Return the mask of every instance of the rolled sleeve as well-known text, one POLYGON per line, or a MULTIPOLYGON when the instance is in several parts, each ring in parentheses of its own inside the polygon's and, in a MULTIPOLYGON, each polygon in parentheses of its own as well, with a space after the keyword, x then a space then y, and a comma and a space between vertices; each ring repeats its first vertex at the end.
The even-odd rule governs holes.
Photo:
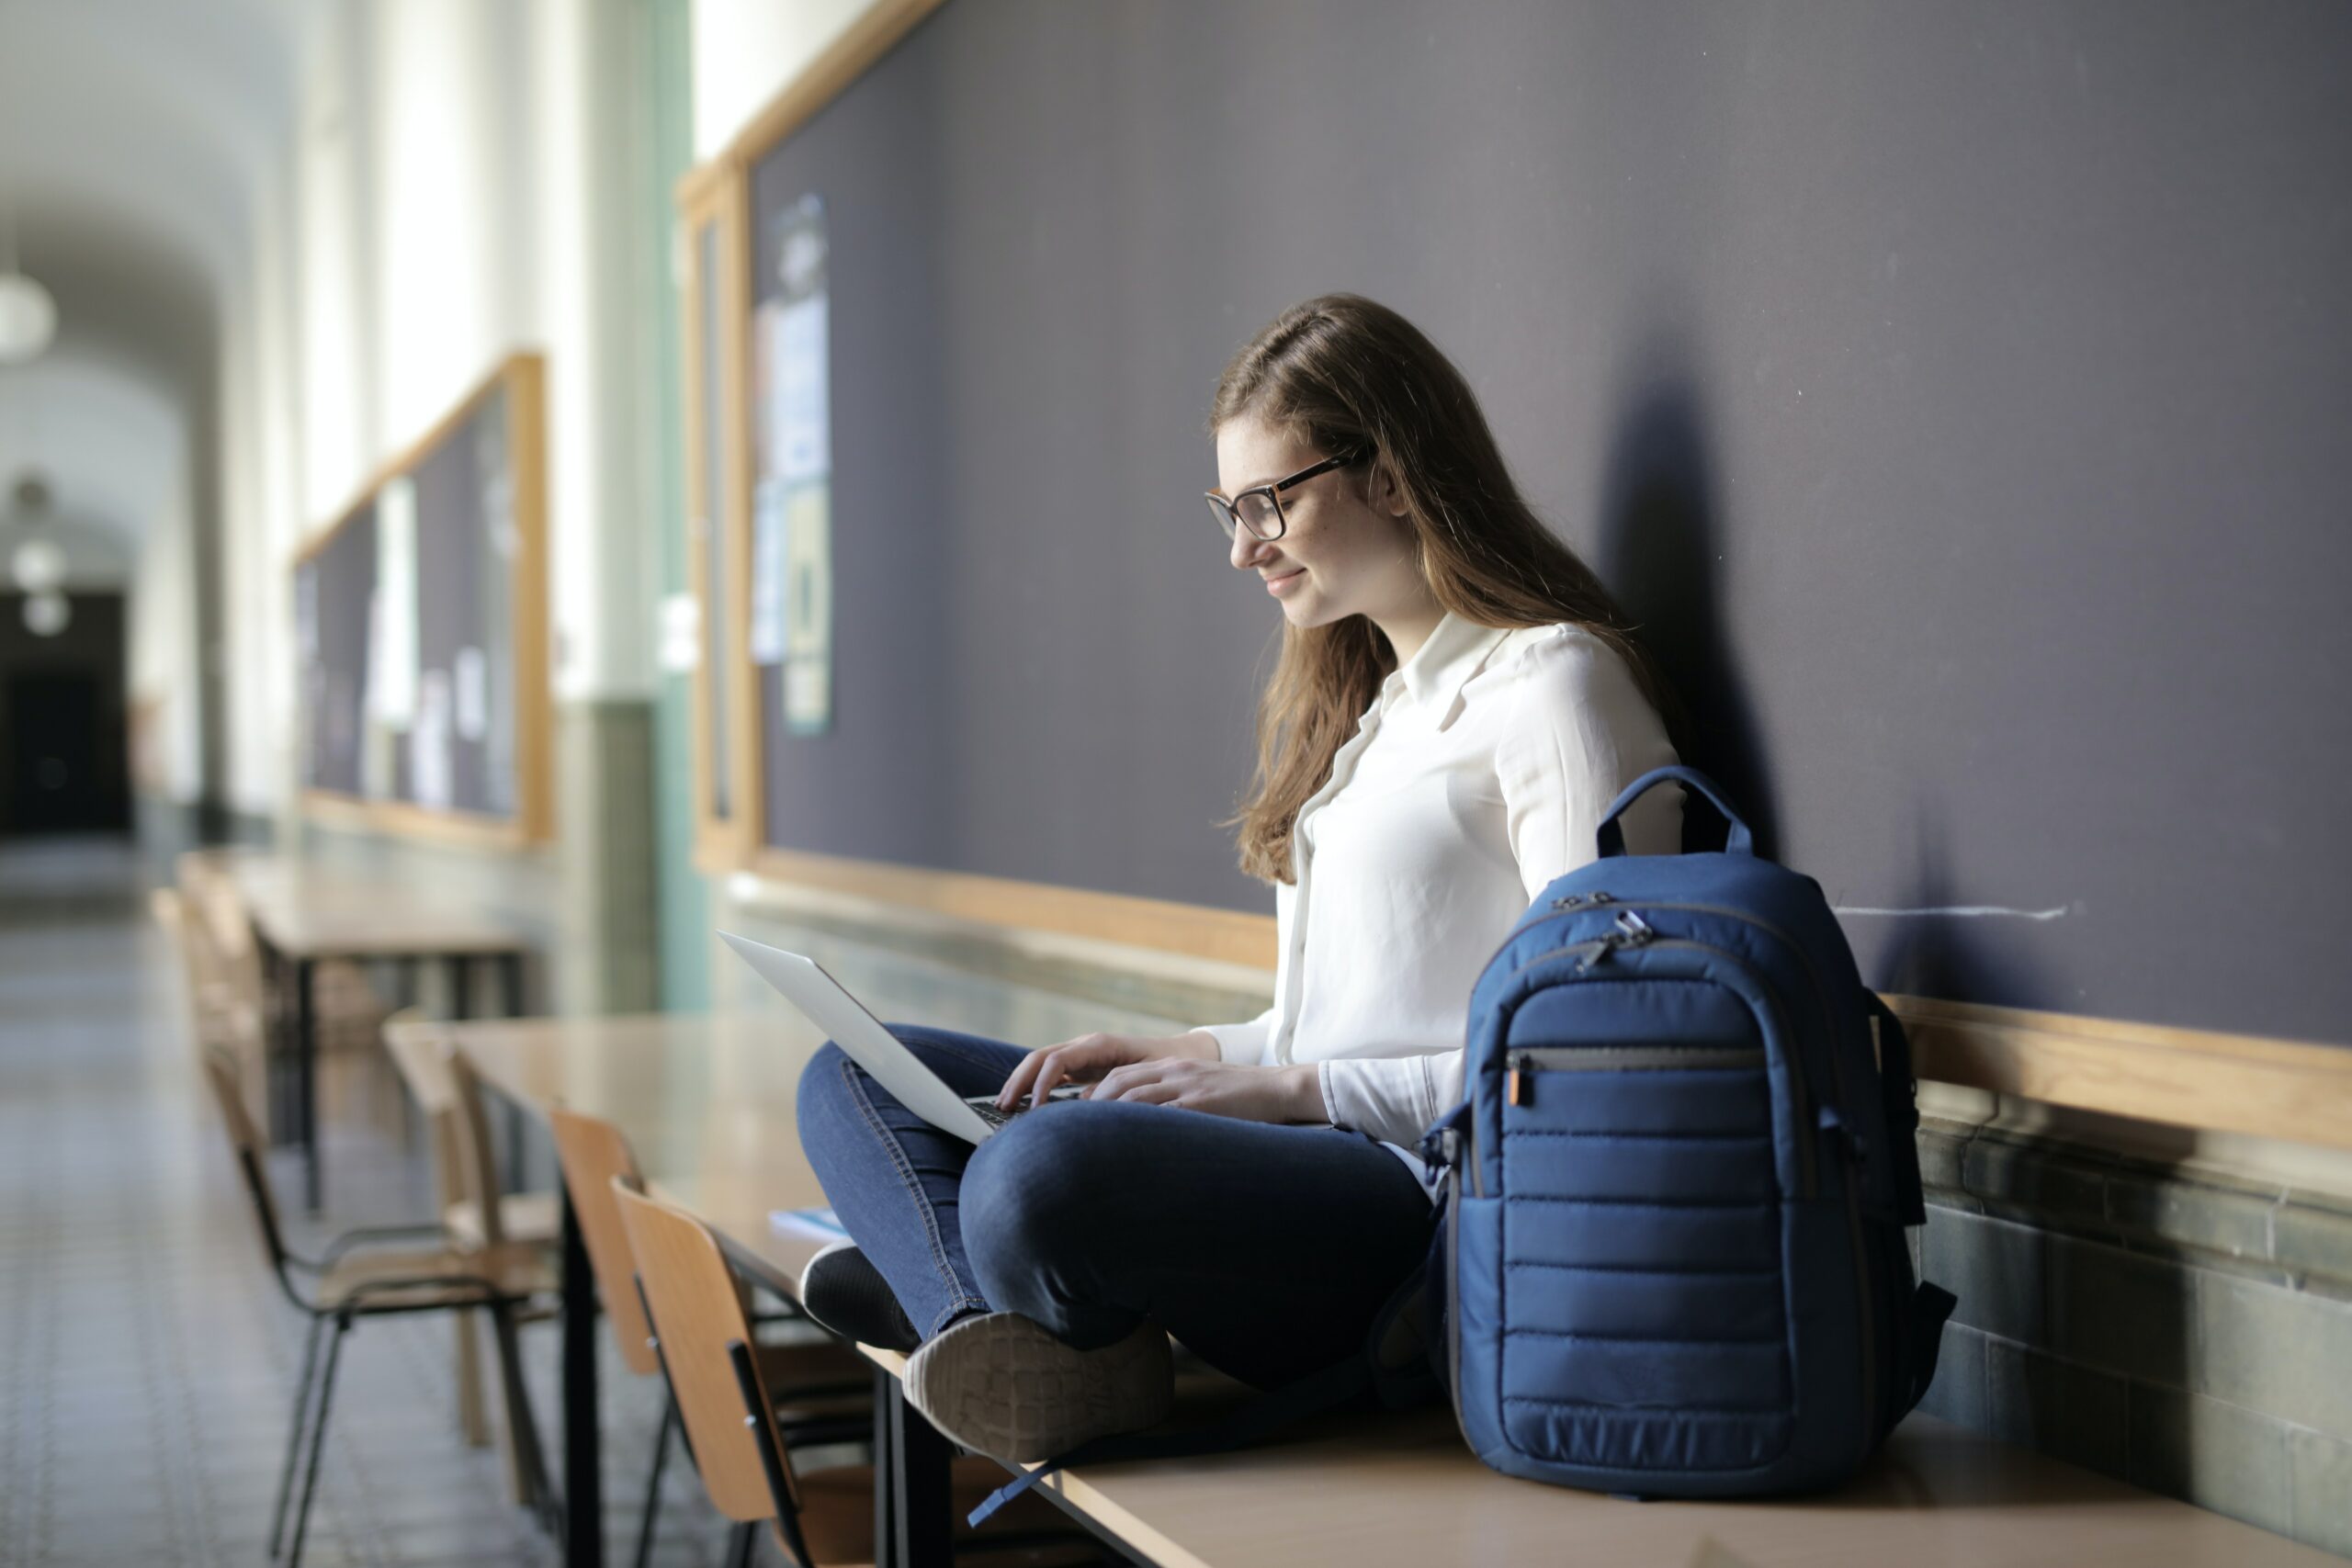
POLYGON ((1363 1132, 1381 1141, 1410 1148, 1440 1116, 1461 1101, 1464 1072, 1460 1047, 1450 1050, 1404 1057, 1330 1059, 1320 1064, 1320 1078, 1327 1111, 1333 1125, 1363 1132))
POLYGON ((1220 1061, 1243 1065, 1257 1065, 1262 1063, 1277 1010, 1271 1006, 1256 1019, 1241 1022, 1196 1026, 1193 1032, 1208 1033, 1217 1042, 1220 1061))

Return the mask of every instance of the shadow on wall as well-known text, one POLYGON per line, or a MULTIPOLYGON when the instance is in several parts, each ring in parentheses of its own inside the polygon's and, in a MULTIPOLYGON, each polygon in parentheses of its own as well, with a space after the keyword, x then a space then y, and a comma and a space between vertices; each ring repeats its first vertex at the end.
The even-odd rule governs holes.
MULTIPOLYGON (((1666 716, 1680 759, 1719 781, 1754 830, 1759 853, 1778 854, 1777 811, 1768 757, 1746 688, 1727 647, 1720 583, 1724 533, 1711 461, 1704 397, 1691 357, 1678 337, 1657 334, 1634 357, 1624 377, 1600 490, 1598 571, 1613 592, 1664 675, 1681 711, 1666 716)), ((1722 835, 1711 811, 1685 811, 1685 849, 1719 849, 1722 835)))

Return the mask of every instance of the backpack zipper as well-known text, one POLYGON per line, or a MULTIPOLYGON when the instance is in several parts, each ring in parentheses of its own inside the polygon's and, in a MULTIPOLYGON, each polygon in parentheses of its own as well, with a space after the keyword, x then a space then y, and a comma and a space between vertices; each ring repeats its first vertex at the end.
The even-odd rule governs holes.
MULTIPOLYGON (((1551 902, 1553 910, 1562 912, 1621 905, 1625 912, 1620 922, 1635 908, 1667 909, 1711 914, 1747 924, 1770 935, 1795 956, 1805 975, 1826 1032, 1830 1032, 1829 1058, 1836 1105, 1841 1113, 1850 1108, 1826 993, 1804 948, 1779 926, 1739 909, 1704 903, 1636 897, 1621 900, 1604 889, 1567 896, 1551 902)), ((1801 1060, 1797 1070, 1804 1070, 1801 1060)))
POLYGON ((1532 1087, 1521 1075, 1547 1071, 1627 1071, 1673 1069, 1736 1069, 1765 1066, 1766 1053, 1762 1047, 1716 1047, 1691 1045, 1613 1046, 1539 1048, 1510 1051, 1507 1056, 1506 1100, 1510 1104, 1524 1106, 1532 1103, 1532 1087))
MULTIPOLYGON (((1650 947, 1697 951, 1717 957, 1756 983, 1758 977, 1747 961, 1721 948, 1690 940, 1663 938, 1629 909, 1621 915, 1618 928, 1598 938, 1543 953, 1512 971, 1513 978, 1542 964, 1574 953, 1579 958, 1575 973, 1583 976, 1619 949, 1650 947)), ((1754 986, 1770 1025, 1789 1048, 1789 1081, 1799 1134, 1796 1143, 1800 1168, 1800 1197, 1809 1199, 1817 1195, 1814 1118, 1803 1063, 1793 1055, 1794 1039, 1785 1026, 1770 989, 1758 982, 1754 986)), ((1506 1100, 1510 1103, 1525 1103, 1513 1096, 1523 1091, 1515 1066, 1506 1077, 1506 1100)), ((1581 1048, 1560 1048, 1574 1055, 1581 1048)), ((1476 1155, 1475 1134, 1471 1150, 1476 1155)))

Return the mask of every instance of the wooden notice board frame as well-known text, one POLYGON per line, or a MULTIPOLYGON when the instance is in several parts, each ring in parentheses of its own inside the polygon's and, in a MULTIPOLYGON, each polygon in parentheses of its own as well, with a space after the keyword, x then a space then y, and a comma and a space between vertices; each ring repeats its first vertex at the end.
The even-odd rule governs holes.
POLYGON ((697 654, 691 685, 695 866, 707 875, 738 870, 759 829, 756 690, 749 650, 750 570, 745 340, 749 312, 748 189, 744 168, 730 152, 687 173, 675 190, 683 256, 681 299, 689 588, 696 606, 697 654), (714 468, 721 493, 710 494, 714 468))
POLYGON ((809 67, 787 85, 720 153, 687 172, 673 189, 679 226, 689 589, 697 607, 698 654, 693 682, 694 864, 706 875, 747 870, 789 875, 794 853, 767 847, 759 672, 751 656, 751 493, 754 479, 749 388, 752 294, 750 170, 767 152, 825 107, 944 0, 884 0, 869 8, 809 67), (716 292, 717 399, 704 343, 705 312, 716 292), (714 441, 724 494, 712 497, 706 461, 714 441), (703 241, 714 235, 716 265, 707 273, 703 241), (723 680, 714 692, 712 658, 723 659, 723 680), (723 769, 725 810, 717 809, 723 769), (723 581, 711 581, 714 559, 723 581))
POLYGON ((514 686, 514 812, 510 816, 428 806, 304 784, 300 793, 305 816, 324 824, 492 849, 523 849, 552 839, 554 826, 548 554, 545 365, 542 355, 526 351, 511 355, 418 438, 376 469, 355 498, 300 547, 288 568, 297 576, 358 517, 372 514, 379 498, 390 480, 413 475, 494 397, 503 397, 515 546, 511 566, 508 613, 514 686))

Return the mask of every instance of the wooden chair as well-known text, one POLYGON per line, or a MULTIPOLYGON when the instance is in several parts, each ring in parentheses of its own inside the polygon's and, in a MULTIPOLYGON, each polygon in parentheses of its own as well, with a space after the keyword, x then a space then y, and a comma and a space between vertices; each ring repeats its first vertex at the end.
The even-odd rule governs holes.
POLYGON ((224 1050, 234 1062, 247 1106, 258 1116, 265 1102, 266 1055, 262 1020, 239 992, 225 959, 219 950, 202 907, 178 889, 157 888, 150 896, 151 910, 173 940, 180 959, 187 1001, 190 1033, 201 1063, 210 1050, 224 1050))
MULTIPOLYGON (((623 1363, 638 1376, 658 1376, 662 1369, 614 1188, 642 1193, 645 1186, 624 1134, 609 1121, 558 1107, 550 1114, 560 1169, 623 1363)), ((779 1423, 788 1429, 810 1431, 827 1424, 845 1438, 870 1439, 872 1366, 853 1349, 831 1339, 815 1343, 757 1345, 760 1379, 777 1404, 779 1423)), ((635 1562, 643 1568, 650 1559, 662 1476, 678 1409, 674 1396, 667 1399, 651 1461, 635 1562)))
POLYGON ((542 1254, 526 1248, 454 1252, 439 1224, 376 1227, 345 1233, 315 1259, 294 1253, 286 1243, 266 1177, 262 1138, 244 1103, 232 1060, 217 1049, 207 1055, 206 1066, 256 1220, 266 1260, 285 1297, 311 1320, 268 1550, 276 1562, 285 1532, 298 1461, 305 1472, 286 1568, 298 1566, 316 1486, 343 1338, 363 1319, 432 1312, 484 1313, 496 1327, 502 1375, 510 1411, 514 1412, 534 1495, 552 1520, 552 1495, 528 1414, 514 1325, 520 1312, 552 1302, 558 1284, 542 1254), (395 1251, 390 1245, 404 1239, 439 1244, 395 1251), (322 1366, 319 1355, 322 1334, 332 1325, 322 1366))
MULTIPOLYGON (((194 877, 187 886, 187 908, 202 921, 213 960, 253 1040, 239 1055, 253 1056, 247 1072, 257 1080, 266 1076, 267 1043, 275 1037, 288 1003, 265 974, 261 946, 241 893, 220 859, 209 855, 199 861, 182 856, 183 871, 194 877)), ((368 1074, 382 1081, 390 1077, 380 1048, 383 1025, 390 1011, 357 964, 344 960, 318 963, 311 967, 311 1032, 325 1089, 339 1094, 356 1074, 368 1074)), ((370 1095, 371 1111, 391 1104, 391 1095, 370 1095)))
MULTIPOLYGON (((657 1351, 706 1490, 718 1511, 738 1523, 734 1561, 747 1562, 762 1522, 799 1568, 872 1563, 875 1549, 874 1469, 861 1464, 797 1474, 777 1413, 759 1375, 743 1288, 709 1230, 690 1214, 646 1197, 616 1180, 611 1185, 657 1340, 657 1351)), ((958 1524, 956 1540, 963 1553, 1017 1551, 1023 1563, 1095 1562, 1102 1557, 1091 1538, 1071 1530, 1047 1500, 1030 1494, 1013 1501, 977 1531, 958 1524)), ((981 1455, 956 1461, 950 1488, 959 1519, 1006 1478, 1003 1470, 981 1455)))
MULTIPOLYGON (((426 1122, 433 1167, 436 1206, 454 1249, 462 1253, 513 1247, 550 1249, 559 1236, 559 1215, 554 1193, 502 1194, 481 1090, 470 1066, 452 1048, 446 1031, 410 1009, 388 1019, 385 1034, 390 1056, 426 1122)), ((453 1323, 458 1420, 467 1443, 485 1447, 492 1439, 483 1397, 478 1325, 463 1316, 453 1323)), ((506 1453, 510 1488, 518 1502, 531 1501, 510 1411, 506 1453)))
POLYGON ((151 913, 172 944, 179 960, 189 1014, 191 1036, 198 1046, 199 1063, 205 1049, 228 1043, 226 1022, 233 997, 230 985, 210 945, 206 923, 194 918, 187 897, 176 888, 157 887, 149 896, 151 913))

